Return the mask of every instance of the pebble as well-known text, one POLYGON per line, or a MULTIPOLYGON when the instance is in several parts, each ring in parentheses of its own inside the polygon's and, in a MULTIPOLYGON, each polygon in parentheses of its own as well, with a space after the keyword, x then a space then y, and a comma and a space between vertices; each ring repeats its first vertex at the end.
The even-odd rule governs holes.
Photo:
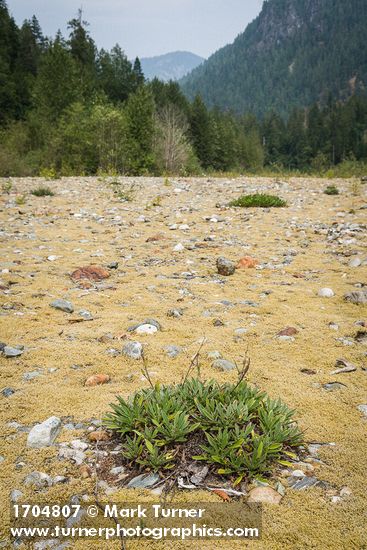
POLYGON ((75 449, 65 446, 61 446, 59 449, 58 458, 60 459, 64 459, 73 461, 76 465, 80 466, 84 461, 86 457, 85 453, 81 450, 77 449, 75 449))
POLYGON ((288 482, 291 488, 295 490, 305 490, 312 487, 322 485, 322 483, 318 479, 314 477, 305 476, 301 478, 302 479, 292 477, 288 478, 288 482))
POLYGON ((13 388, 7 387, 8 388, 4 388, 1 392, 3 396, 7 398, 9 397, 15 393, 15 390, 13 388))
POLYGON ((173 345, 172 345, 165 347, 165 350, 168 356, 172 358, 175 358, 181 353, 182 349, 181 347, 173 345))
POLYGON ((3 349, 4 356, 9 358, 16 357, 22 355, 23 351, 23 350, 14 347, 6 346, 3 349))
POLYGON ((183 243, 178 243, 175 247, 174 245, 173 251, 176 252, 181 252, 185 250, 185 247, 181 244, 183 243))
POLYGON ((139 342, 128 342, 123 348, 122 353, 126 356, 132 359, 138 360, 142 358, 143 351, 143 347, 141 343, 139 342))
POLYGON ((58 310, 60 310, 67 313, 72 313, 74 312, 74 308, 71 302, 61 299, 57 299, 52 302, 51 302, 50 306, 58 310))
POLYGON ((103 374, 97 374, 89 377, 85 382, 85 386, 89 387, 93 387, 98 385, 102 385, 108 383, 110 380, 110 376, 103 374))
POLYGON ((360 412, 367 418, 367 404, 362 404, 357 407, 360 412))
POLYGON ((59 417, 52 416, 43 422, 34 426, 31 430, 28 435, 27 442, 27 447, 38 448, 49 446, 53 444, 59 434, 61 430, 61 421, 59 417))
POLYGON ((35 471, 27 475, 23 482, 25 486, 31 486, 38 490, 43 488, 50 487, 52 484, 52 478, 47 474, 43 472, 35 471))
POLYGON ((282 499, 282 495, 270 487, 266 486, 264 487, 256 487, 249 492, 249 496, 247 500, 248 503, 264 503, 276 505, 280 504, 282 499))
POLYGON ((16 503, 17 502, 21 499, 23 495, 22 491, 15 489, 11 491, 10 498, 12 503, 16 503))
POLYGON ((157 474, 153 474, 145 475, 147 474, 142 474, 138 476, 137 476, 130 480, 126 487, 129 488, 148 488, 156 484, 160 479, 159 475, 157 474))
POLYGON ((346 387, 346 385, 339 382, 330 382, 322 385, 325 390, 330 392, 342 389, 346 387))
POLYGON ((220 275, 225 276, 230 276, 234 274, 236 269, 236 268, 235 264, 231 261, 223 257, 219 257, 216 262, 217 271, 220 275))
POLYGON ((354 268, 359 267, 361 264, 362 263, 360 258, 356 257, 358 258, 355 258, 351 259, 348 265, 350 266, 348 267, 354 268))
POLYGON ((319 290, 318 295, 318 296, 322 297, 329 298, 333 297, 335 295, 333 290, 329 288, 323 288, 319 290))
POLYGON ((236 369, 236 365, 232 362, 224 359, 217 359, 212 363, 212 367, 216 369, 228 372, 233 370, 236 369))
POLYGON ((158 330, 156 326, 149 324, 143 324, 136 328, 135 333, 138 334, 142 335, 145 334, 153 334, 157 332, 158 332, 158 330))
POLYGON ((344 299, 348 302, 355 304, 366 304, 367 302, 367 290, 363 290, 359 291, 353 291, 349 293, 345 294, 344 299))

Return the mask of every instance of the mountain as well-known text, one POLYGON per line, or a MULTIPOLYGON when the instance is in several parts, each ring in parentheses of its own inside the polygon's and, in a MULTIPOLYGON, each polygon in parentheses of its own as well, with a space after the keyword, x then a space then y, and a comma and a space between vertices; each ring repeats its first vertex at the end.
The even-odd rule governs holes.
POLYGON ((367 27, 367 0, 269 0, 264 2, 261 13, 232 44, 220 49, 199 67, 194 70, 180 82, 184 92, 191 100, 198 92, 208 106, 216 106, 238 112, 251 111, 260 116, 273 109, 285 115, 295 107, 307 106, 316 101, 324 104, 331 95, 336 99, 344 99, 356 92, 365 92, 367 84, 367 49, 365 44, 367 27))
POLYGON ((190 52, 182 51, 168 53, 160 56, 141 59, 142 70, 146 78, 150 80, 156 77, 164 81, 175 80, 179 80, 203 62, 205 59, 190 52))

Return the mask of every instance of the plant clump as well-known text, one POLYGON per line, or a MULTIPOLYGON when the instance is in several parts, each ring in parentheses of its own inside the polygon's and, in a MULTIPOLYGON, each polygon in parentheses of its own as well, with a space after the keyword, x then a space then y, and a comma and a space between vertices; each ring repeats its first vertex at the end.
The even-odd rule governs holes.
POLYGON ((244 207, 248 208, 253 207, 286 207, 287 205, 286 201, 277 196, 273 195, 255 193, 257 194, 244 195, 230 202, 228 206, 235 207, 244 207))
POLYGON ((324 194, 329 195, 339 195, 339 189, 334 185, 328 185, 324 191, 324 194))
POLYGON ((263 479, 270 474, 276 464, 287 465, 286 456, 294 457, 293 451, 303 443, 302 433, 293 419, 295 413, 280 400, 272 400, 264 393, 241 380, 236 384, 220 384, 214 380, 202 382, 194 377, 176 385, 164 386, 157 384, 147 389, 140 390, 127 399, 120 397, 111 405, 112 411, 104 418, 104 425, 122 439, 122 460, 132 468, 156 471, 179 469, 188 461, 201 461, 210 467, 213 474, 229 476, 235 484, 250 478, 263 479))
POLYGON ((50 196, 54 196, 54 192, 47 186, 40 186, 36 188, 32 190, 31 189, 31 194, 38 197, 50 196))

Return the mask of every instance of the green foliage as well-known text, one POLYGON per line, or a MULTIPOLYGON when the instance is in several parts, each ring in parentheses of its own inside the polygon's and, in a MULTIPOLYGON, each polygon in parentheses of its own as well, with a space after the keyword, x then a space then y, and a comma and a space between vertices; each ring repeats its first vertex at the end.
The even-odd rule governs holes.
POLYGON ((330 185, 326 187, 324 191, 324 194, 329 195, 339 195, 339 191, 337 187, 334 185, 330 185))
POLYGON ((250 195, 244 195, 230 202, 228 206, 237 207, 283 207, 287 206, 286 201, 276 196, 265 194, 254 194, 250 195))
POLYGON ((40 186, 36 188, 32 190, 31 189, 31 194, 38 197, 53 196, 54 196, 54 193, 49 187, 45 186, 40 186))
POLYGON ((26 203, 26 195, 22 194, 23 195, 17 195, 15 201, 18 206, 25 205, 26 203))
POLYGON ((110 404, 113 412, 107 414, 103 424, 122 438, 123 442, 122 456, 126 462, 156 471, 173 468, 179 461, 180 449, 184 448, 186 459, 199 460, 213 466, 218 474, 235 476, 238 484, 244 477, 249 478, 270 473, 272 467, 292 450, 302 444, 302 434, 293 419, 294 412, 279 400, 272 400, 264 393, 242 381, 237 384, 220 384, 214 380, 202 382, 197 379, 188 379, 181 384, 169 386, 156 386, 138 391, 127 399, 117 397, 117 403, 110 404))
POLYGON ((13 183, 9 180, 2 183, 2 192, 9 195, 13 186, 13 183))

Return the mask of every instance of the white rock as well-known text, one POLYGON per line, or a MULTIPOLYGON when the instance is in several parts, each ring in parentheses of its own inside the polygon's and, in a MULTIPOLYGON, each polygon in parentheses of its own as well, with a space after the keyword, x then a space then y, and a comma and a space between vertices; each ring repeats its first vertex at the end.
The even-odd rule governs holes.
POLYGON ((367 418, 367 404, 363 404, 358 406, 358 410, 367 418))
POLYGON ((38 448, 49 446, 53 444, 60 432, 61 428, 61 421, 58 417, 52 416, 40 424, 38 424, 32 428, 28 435, 27 443, 27 447, 38 448))
POLYGON ((174 252, 180 252, 184 251, 185 247, 181 244, 183 243, 178 243, 173 249, 174 252))
POLYGON ((85 458, 85 455, 83 451, 76 449, 64 447, 59 448, 59 456, 58 454, 59 459, 65 459, 73 461, 76 465, 80 465, 84 462, 85 458))
POLYGON ((332 289, 328 288, 323 288, 319 290, 318 295, 318 296, 322 297, 329 298, 333 297, 335 295, 332 289))
POLYGON ((88 449, 89 445, 86 443, 80 440, 74 440, 70 442, 70 446, 74 449, 84 451, 87 449, 88 449))
POLYGON ((358 267, 360 266, 362 262, 361 262, 360 258, 352 258, 349 263, 349 267, 354 268, 358 267))
POLYGON ((135 332, 138 334, 142 335, 143 334, 153 334, 157 332, 158 332, 158 330, 156 326, 149 324, 143 324, 136 328, 135 332))

